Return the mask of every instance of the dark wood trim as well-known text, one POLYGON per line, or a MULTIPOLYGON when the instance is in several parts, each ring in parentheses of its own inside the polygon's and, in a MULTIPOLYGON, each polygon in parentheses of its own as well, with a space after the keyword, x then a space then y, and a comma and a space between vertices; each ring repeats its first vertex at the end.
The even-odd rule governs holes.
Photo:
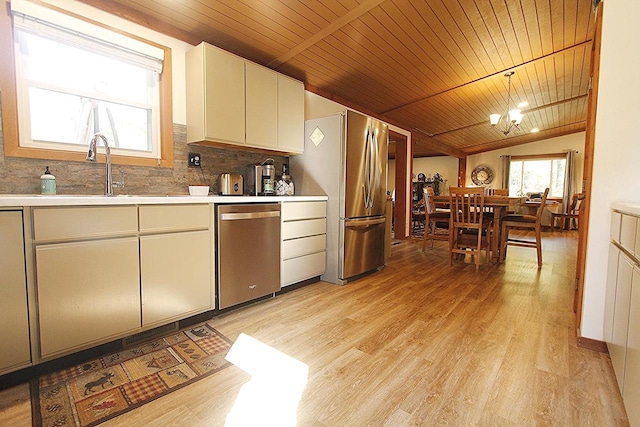
POLYGON ((457 185, 460 187, 465 187, 466 185, 466 177, 467 163, 467 159, 466 157, 464 158, 460 158, 458 162, 458 180, 457 185))
POLYGON ((404 135, 391 131, 394 135, 394 139, 396 143, 395 168, 395 179, 394 183, 396 191, 395 194, 395 200, 393 216, 394 216, 394 237, 397 239, 403 239, 409 237, 405 231, 407 222, 407 199, 411 196, 402 190, 407 188, 407 164, 408 138, 404 135))
POLYGON ((12 22, 10 10, 10 2, 4 2, 5 8, 0 15, 0 94, 2 106, 2 130, 4 139, 5 151, 7 155, 8 145, 17 142, 19 137, 18 132, 17 93, 16 94, 15 73, 13 39, 12 22))
POLYGON ((607 346, 605 342, 584 337, 577 336, 576 339, 577 346, 583 348, 595 351, 602 353, 608 354, 608 350, 607 346))
POLYGON ((584 275, 586 267, 586 259, 588 232, 590 215, 590 199, 593 170, 593 162, 595 142, 596 120, 600 62, 603 10, 604 4, 599 4, 596 13, 596 25, 591 61, 591 82, 588 101, 587 124, 585 142, 582 191, 586 195, 580 206, 580 220, 576 268, 576 283, 574 299, 574 311, 576 315, 576 328, 579 337, 581 327, 584 292, 584 275))

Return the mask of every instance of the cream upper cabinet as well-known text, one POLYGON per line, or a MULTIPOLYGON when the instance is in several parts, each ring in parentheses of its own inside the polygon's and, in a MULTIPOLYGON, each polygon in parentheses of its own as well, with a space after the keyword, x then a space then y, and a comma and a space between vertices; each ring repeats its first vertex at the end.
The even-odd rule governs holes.
POLYGON ((186 53, 187 142, 213 141, 240 144, 245 144, 245 61, 240 57, 202 42, 201 44, 186 53))
POLYGON ((270 69, 260 66, 247 61, 246 66, 246 145, 270 149, 278 149, 278 75, 270 69))
POLYGON ((27 366, 31 361, 27 296, 27 289, 25 275, 25 266, 22 211, 0 211, 0 265, 0 291, 3 295, 0 299, 0 335, 4 341, 0 349, 0 374, 27 366))
POLYGON ((278 104, 277 108, 278 114, 278 149, 284 151, 291 153, 302 153, 304 150, 304 86, 302 82, 287 77, 282 75, 278 75, 278 104))
POLYGON ((304 147, 304 86, 302 82, 290 78, 268 68, 254 63, 203 42, 186 53, 187 142, 208 145, 231 144, 273 151, 293 154, 302 152, 304 147))

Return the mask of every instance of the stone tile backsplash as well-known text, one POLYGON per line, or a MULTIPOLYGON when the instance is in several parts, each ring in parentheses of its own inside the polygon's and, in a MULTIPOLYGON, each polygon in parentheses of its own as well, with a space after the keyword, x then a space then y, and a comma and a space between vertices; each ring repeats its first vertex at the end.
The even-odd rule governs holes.
MULTIPOLYGON (((186 125, 174 125, 174 168, 168 168, 119 165, 112 165, 113 181, 120 181, 122 171, 125 175, 125 188, 114 188, 114 194, 157 195, 169 194, 173 195, 188 194, 188 185, 203 185, 202 173, 199 168, 188 168, 188 152, 198 152, 201 156, 206 184, 210 185, 214 194, 218 193, 219 173, 238 173, 246 176, 247 165, 263 162, 267 158, 273 158, 276 166, 276 174, 281 174, 282 164, 288 162, 287 157, 230 148, 220 148, 186 145, 186 125)), ((104 194, 105 170, 105 163, 58 161, 4 157, 4 139, 0 131, 0 194, 40 194, 40 177, 47 165, 56 178, 58 194, 104 194)))

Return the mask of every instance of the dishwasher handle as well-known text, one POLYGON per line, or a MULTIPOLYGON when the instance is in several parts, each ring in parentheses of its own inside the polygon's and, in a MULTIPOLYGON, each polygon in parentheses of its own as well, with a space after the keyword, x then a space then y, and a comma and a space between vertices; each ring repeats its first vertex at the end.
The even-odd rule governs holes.
POLYGON ((248 212, 226 213, 220 213, 220 220, 225 221, 237 220, 254 219, 264 218, 279 217, 280 215, 280 211, 267 211, 263 212, 248 212))

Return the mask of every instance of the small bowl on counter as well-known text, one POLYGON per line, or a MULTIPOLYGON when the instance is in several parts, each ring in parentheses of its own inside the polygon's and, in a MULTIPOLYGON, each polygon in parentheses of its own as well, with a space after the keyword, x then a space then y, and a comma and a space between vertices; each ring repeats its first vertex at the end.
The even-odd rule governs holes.
POLYGON ((195 185, 187 187, 189 188, 189 194, 192 196, 206 196, 209 194, 209 190, 210 190, 209 186, 203 185, 195 185))

